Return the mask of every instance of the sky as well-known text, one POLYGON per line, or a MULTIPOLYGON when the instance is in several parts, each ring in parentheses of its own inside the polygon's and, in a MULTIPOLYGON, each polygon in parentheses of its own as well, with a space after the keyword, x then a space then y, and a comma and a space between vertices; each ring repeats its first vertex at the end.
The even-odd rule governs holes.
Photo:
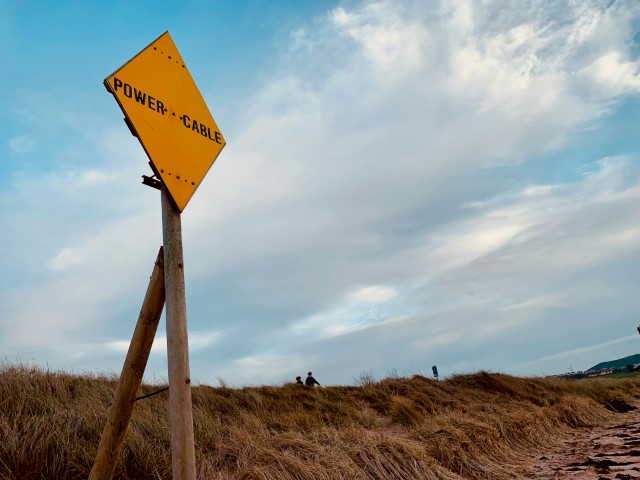
MULTIPOLYGON (((564 373, 640 352, 640 207, 640 3, 636 1, 376 0, 185 1, 19 2, 0 0, 0 169, 0 354, 5 360, 78 373, 119 374, 162 239, 160 192, 141 184, 141 175, 150 174, 145 152, 124 124, 120 109, 101 83, 105 78, 168 29, 228 144, 182 214, 191 375, 195 384, 259 385, 284 383, 311 370, 320 384, 354 384, 363 375, 430 375, 435 364, 443 377, 482 370, 534 376, 564 373)), ((146 372, 146 381, 160 383, 167 379, 166 328, 162 318, 146 372)))

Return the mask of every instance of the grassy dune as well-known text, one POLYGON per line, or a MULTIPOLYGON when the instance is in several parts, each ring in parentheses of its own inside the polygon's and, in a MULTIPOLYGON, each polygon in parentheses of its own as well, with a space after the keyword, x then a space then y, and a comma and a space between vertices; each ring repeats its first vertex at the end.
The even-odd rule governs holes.
MULTIPOLYGON (((309 389, 295 385, 237 388, 198 386, 193 389, 194 419, 199 479, 285 480, 290 479, 514 479, 523 473, 521 465, 526 456, 553 443, 572 429, 592 426, 609 420, 614 415, 603 408, 606 403, 640 391, 640 381, 634 379, 570 381, 550 378, 521 378, 482 372, 438 382, 421 376, 362 382, 361 386, 330 387, 309 389)), ((0 369, 0 480, 87 479, 116 384, 115 379, 54 373, 26 366, 3 365, 0 369)), ((137 402, 115 479, 171 479, 171 465, 166 392, 137 402)), ((141 395, 159 388, 144 386, 141 395)))

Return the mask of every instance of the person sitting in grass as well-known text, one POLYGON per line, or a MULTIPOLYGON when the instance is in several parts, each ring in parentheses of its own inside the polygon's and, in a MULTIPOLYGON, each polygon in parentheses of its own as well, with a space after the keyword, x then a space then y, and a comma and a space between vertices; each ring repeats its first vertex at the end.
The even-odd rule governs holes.
POLYGON ((301 377, 302 376, 297 376, 296 379, 296 384, 303 385, 303 383, 301 377))
POLYGON ((314 387, 314 385, 316 385, 320 386, 319 382, 317 382, 315 378, 312 376, 312 372, 308 372, 308 375, 305 381, 305 386, 310 387, 314 387))

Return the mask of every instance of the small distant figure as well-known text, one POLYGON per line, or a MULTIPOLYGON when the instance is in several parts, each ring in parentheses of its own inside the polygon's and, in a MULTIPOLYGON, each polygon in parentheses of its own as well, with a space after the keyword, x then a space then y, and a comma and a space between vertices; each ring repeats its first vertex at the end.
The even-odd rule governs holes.
POLYGON ((437 381, 439 376, 437 366, 433 365, 432 368, 433 376, 437 381))
POLYGON ((638 327, 637 325, 637 330, 640 335, 640 324, 638 327))
POLYGON ((303 382, 301 376, 297 376, 296 379, 296 384, 303 385, 305 384, 303 382))
POLYGON ((315 378, 312 376, 312 372, 308 372, 307 377, 305 381, 305 386, 310 387, 314 387, 314 385, 316 385, 320 386, 319 382, 317 382, 315 378))

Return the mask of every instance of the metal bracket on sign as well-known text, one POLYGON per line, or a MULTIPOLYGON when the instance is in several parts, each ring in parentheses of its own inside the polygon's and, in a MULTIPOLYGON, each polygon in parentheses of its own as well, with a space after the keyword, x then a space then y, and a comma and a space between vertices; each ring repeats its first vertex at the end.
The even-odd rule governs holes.
POLYGON ((142 175, 143 180, 142 181, 143 184, 159 190, 161 190, 162 186, 162 181, 159 176, 157 171, 152 162, 147 162, 151 168, 153 172, 153 176, 142 175))
POLYGON ((143 184, 159 190, 161 190, 162 186, 162 181, 159 179, 155 177, 155 175, 152 176, 142 175, 142 182, 143 184))

